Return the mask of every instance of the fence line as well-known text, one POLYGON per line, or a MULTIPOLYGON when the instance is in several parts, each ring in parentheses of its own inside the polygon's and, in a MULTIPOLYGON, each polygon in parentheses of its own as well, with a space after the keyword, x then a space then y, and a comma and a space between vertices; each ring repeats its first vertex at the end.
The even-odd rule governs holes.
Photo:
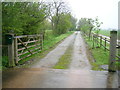
MULTIPOLYGON (((109 51, 111 50, 109 48, 110 44, 110 37, 105 37, 101 35, 99 35, 95 33, 92 32, 90 36, 91 40, 92 38, 93 44, 93 49, 95 47, 95 43, 97 43, 98 46, 99 44, 100 48, 102 46, 105 50, 106 52, 106 50, 109 51)), ((117 40, 116 48, 120 48, 119 41, 117 40)), ((118 59, 119 60, 120 60, 120 56, 116 55, 116 56, 118 59)), ((88 35, 84 33, 84 36, 87 37, 88 37, 88 35)))

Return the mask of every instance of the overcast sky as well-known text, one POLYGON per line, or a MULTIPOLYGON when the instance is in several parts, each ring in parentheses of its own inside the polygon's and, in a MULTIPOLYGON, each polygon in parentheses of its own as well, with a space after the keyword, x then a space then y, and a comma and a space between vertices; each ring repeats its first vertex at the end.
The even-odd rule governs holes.
POLYGON ((75 17, 79 19, 83 17, 88 18, 96 18, 94 17, 98 16, 99 20, 103 22, 103 25, 100 27, 103 29, 110 29, 108 28, 114 29, 118 29, 118 3, 120 0, 66 0, 69 4, 70 8, 71 8, 73 13, 75 16, 75 17))

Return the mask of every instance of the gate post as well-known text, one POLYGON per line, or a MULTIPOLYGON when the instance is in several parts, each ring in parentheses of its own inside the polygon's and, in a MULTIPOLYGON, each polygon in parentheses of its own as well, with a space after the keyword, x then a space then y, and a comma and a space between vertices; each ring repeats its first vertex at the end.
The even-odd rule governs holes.
POLYGON ((18 44, 17 38, 14 38, 14 42, 13 40, 14 44, 14 57, 15 59, 14 58, 15 62, 16 66, 18 63, 18 47, 17 42, 18 44))
POLYGON ((6 37, 6 42, 8 46, 8 59, 9 61, 8 60, 9 67, 11 67, 15 66, 14 57, 14 34, 7 34, 6 37))
POLYGON ((115 63, 116 55, 116 51, 117 37, 117 31, 110 31, 110 47, 109 60, 109 67, 108 71, 111 72, 115 72, 116 71, 115 68, 115 63))

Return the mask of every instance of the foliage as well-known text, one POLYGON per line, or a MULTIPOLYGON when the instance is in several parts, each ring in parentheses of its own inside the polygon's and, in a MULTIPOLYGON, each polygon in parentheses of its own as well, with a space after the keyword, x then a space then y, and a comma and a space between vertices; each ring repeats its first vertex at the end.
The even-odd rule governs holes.
POLYGON ((54 29, 55 33, 59 35, 65 33, 69 30, 75 29, 76 25, 76 19, 71 15, 69 10, 66 5, 65 2, 54 1, 50 3, 44 2, 40 1, 42 2, 35 3, 37 2, 2 2, 2 28, 3 34, 10 33, 15 33, 17 35, 21 35, 38 34, 42 32, 47 29, 54 29), (48 18, 51 17, 52 17, 52 19, 48 18))
POLYGON ((61 1, 54 1, 48 4, 49 8, 49 18, 51 21, 52 29, 54 30, 54 34, 57 35, 63 34, 67 32, 69 30, 74 30, 76 27, 76 22, 77 20, 71 15, 70 10, 68 7, 68 6, 65 2, 61 1))
POLYGON ((99 33, 101 24, 103 24, 103 22, 99 22, 99 20, 97 16, 94 21, 94 26, 93 30, 95 30, 98 35, 99 33))
MULTIPOLYGON (((59 35, 62 34, 66 33, 70 28, 71 26, 71 22, 70 21, 71 17, 70 14, 65 14, 63 13, 59 15, 59 20, 57 25, 55 25, 55 26, 54 33, 59 35)), ((56 18, 58 17, 54 16, 53 19, 53 23, 55 24, 56 22, 56 18)))
POLYGON ((42 30, 43 23, 42 22, 46 19, 47 15, 46 10, 47 10, 47 6, 44 3, 40 2, 42 3, 28 2, 2 2, 2 20, 3 34, 6 33, 15 33, 16 35, 29 34, 33 34, 40 33, 40 29, 42 30))
POLYGON ((78 23, 78 30, 80 30, 89 35, 89 39, 90 38, 91 32, 94 31, 98 34, 100 30, 100 27, 102 23, 101 21, 100 23, 97 16, 95 19, 89 18, 81 18, 78 23))

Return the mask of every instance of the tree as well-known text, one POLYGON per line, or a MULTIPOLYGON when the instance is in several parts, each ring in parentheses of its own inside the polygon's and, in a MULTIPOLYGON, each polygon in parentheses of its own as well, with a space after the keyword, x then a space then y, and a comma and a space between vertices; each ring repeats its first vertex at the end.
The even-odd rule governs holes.
POLYGON ((99 33, 101 24, 103 24, 101 21, 100 23, 97 16, 95 19, 95 20, 91 18, 81 18, 78 23, 78 29, 89 35, 89 39, 92 31, 92 30, 97 31, 95 32, 99 33))
MULTIPOLYGON (((61 29, 60 30, 61 21, 60 20, 64 21, 61 19, 65 17, 64 16, 63 14, 69 14, 69 9, 67 7, 66 3, 61 1, 57 1, 53 0, 53 2, 49 3, 48 2, 49 10, 49 18, 51 21, 52 27, 54 34, 58 35, 63 33, 59 33, 64 31, 60 31, 61 29)), ((64 28, 64 30, 65 30, 65 29, 64 28)))
MULTIPOLYGON (((71 25, 72 25, 70 21, 71 20, 71 16, 72 15, 63 13, 58 16, 60 16, 59 19, 59 23, 57 27, 56 33, 59 34, 63 34, 66 33, 69 29, 70 31, 71 25)), ((56 15, 55 18, 56 20, 56 15)))
POLYGON ((3 2, 2 5, 2 20, 3 26, 2 24, 3 30, 3 34, 6 33, 8 33, 12 31, 13 32, 18 35, 27 34, 34 34, 42 32, 42 28, 40 31, 40 27, 44 25, 42 24, 46 19, 48 16, 47 8, 48 8, 46 4, 43 2, 36 3, 34 2, 3 2))
POLYGON ((97 16, 94 21, 94 26, 93 30, 95 30, 97 34, 99 34, 100 28, 100 27, 103 23, 104 22, 99 22, 99 20, 97 16))

